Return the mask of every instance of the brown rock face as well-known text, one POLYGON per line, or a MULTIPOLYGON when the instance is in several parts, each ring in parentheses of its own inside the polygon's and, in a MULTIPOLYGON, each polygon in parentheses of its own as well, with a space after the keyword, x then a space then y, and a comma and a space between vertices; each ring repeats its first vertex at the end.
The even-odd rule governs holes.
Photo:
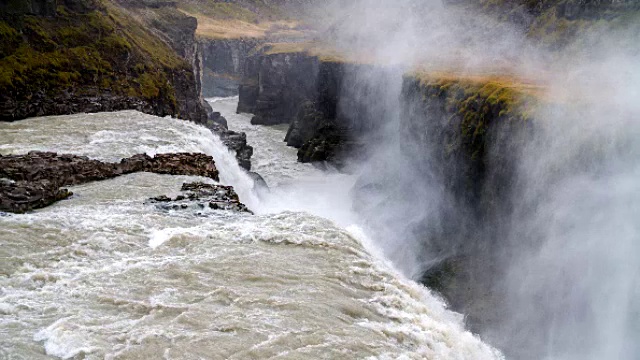
POLYGON ((219 174, 212 157, 203 154, 193 153, 161 154, 151 157, 145 154, 140 154, 124 159, 119 163, 110 163, 89 159, 88 157, 48 152, 31 152, 25 155, 0 156, 0 211, 16 213, 20 213, 48 206, 58 201, 70 197, 72 193, 61 187, 81 184, 93 181, 109 179, 122 175, 137 172, 149 172, 163 174, 197 176, 208 177, 217 181, 219 174))

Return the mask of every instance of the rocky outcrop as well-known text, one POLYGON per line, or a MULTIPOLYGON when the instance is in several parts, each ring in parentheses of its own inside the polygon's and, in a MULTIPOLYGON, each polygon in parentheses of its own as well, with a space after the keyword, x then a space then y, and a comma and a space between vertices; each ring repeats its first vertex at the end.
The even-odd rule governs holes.
POLYGON ((143 154, 124 159, 119 163, 107 163, 81 156, 43 152, 31 152, 25 155, 16 155, 0 156, 0 211, 18 213, 23 213, 31 210, 46 207, 73 194, 69 191, 61 188, 67 186, 77 185, 89 182, 108 179, 127 174, 138 172, 149 172, 162 174, 198 176, 207 177, 218 181, 218 171, 212 158, 206 155, 194 153, 160 154, 153 157, 143 154))
POLYGON ((0 70, 0 121, 12 121, 35 116, 69 114, 73 113, 133 109, 160 116, 168 115, 203 123, 208 116, 201 101, 193 57, 196 52, 194 39, 195 25, 195 19, 186 17, 168 2, 154 2, 158 7, 144 13, 150 17, 135 16, 135 11, 111 1, 80 0, 76 1, 58 1, 54 12, 47 10, 48 1, 36 1, 16 0, 5 6, 29 5, 0 21, 0 70))
POLYGON ((319 88, 321 84, 329 88, 330 84, 327 78, 321 78, 321 74, 330 74, 329 70, 321 72, 321 64, 328 67, 330 63, 322 63, 318 58, 302 53, 286 53, 284 54, 258 54, 248 60, 242 87, 244 94, 241 94, 239 107, 249 108, 254 115, 252 123, 258 125, 269 125, 289 123, 297 111, 300 104, 308 100, 319 100, 319 88), (246 98, 242 95, 248 95, 252 98, 246 98))
POLYGON ((199 48, 202 55, 203 79, 203 97, 225 97, 238 95, 240 82, 244 74, 246 67, 245 62, 250 58, 250 54, 265 40, 248 38, 246 39, 215 39, 201 38, 199 41, 199 48))
POLYGON ((365 65, 350 64, 322 59, 305 53, 278 53, 270 54, 267 47, 263 53, 257 54, 247 61, 247 67, 240 91, 238 111, 253 113, 252 124, 261 125, 291 124, 285 140, 290 146, 299 148, 298 159, 303 162, 329 161, 340 164, 346 154, 354 154, 360 145, 359 139, 377 126, 375 121, 380 115, 371 115, 378 109, 369 105, 377 102, 372 100, 378 93, 372 89, 363 89, 363 83, 356 78, 363 71, 372 71, 377 74, 378 69, 373 67, 364 69, 365 65))
POLYGON ((189 83, 181 83, 184 76, 174 77, 174 82, 181 88, 185 90, 177 93, 176 99, 179 107, 192 114, 190 120, 198 122, 203 122, 207 119, 209 106, 202 96, 202 85, 203 67, 200 48, 195 36, 198 23, 196 18, 186 15, 178 10, 175 1, 157 0, 136 1, 124 0, 115 0, 139 19, 159 38, 167 44, 190 65, 191 74, 187 76, 189 83))
POLYGON ((219 136, 224 145, 232 151, 236 153, 236 158, 239 165, 247 171, 251 171, 251 158, 253 155, 254 150, 252 146, 248 145, 247 138, 245 133, 240 133, 227 129, 226 125, 222 125, 221 123, 226 123, 226 118, 219 116, 217 122, 209 121, 206 126, 214 133, 219 136))
POLYGON ((245 205, 241 203, 238 196, 232 187, 208 184, 198 182, 194 183, 184 183, 181 190, 184 194, 173 198, 165 196, 161 196, 149 199, 148 203, 155 204, 159 209, 168 210, 195 211, 198 215, 203 216, 206 209, 215 210, 221 210, 253 214, 245 205))
POLYGON ((422 281, 430 288, 441 292, 455 310, 464 313, 472 330, 480 332, 489 324, 496 322, 500 315, 500 294, 494 291, 500 277, 498 259, 510 246, 501 242, 502 221, 513 211, 511 200, 515 186, 519 152, 532 130, 530 114, 538 99, 524 87, 520 91, 517 83, 506 85, 488 80, 480 82, 463 78, 444 80, 407 74, 404 78, 401 100, 401 147, 417 176, 425 182, 412 185, 408 190, 417 193, 426 188, 439 193, 437 215, 427 215, 421 222, 430 226, 415 226, 414 235, 426 244, 424 259, 430 262, 422 276, 422 281))
POLYGON ((175 107, 163 101, 147 100, 136 97, 113 93, 108 90, 91 87, 87 87, 83 90, 90 94, 80 95, 73 91, 66 91, 56 94, 48 94, 42 90, 32 93, 28 99, 4 99, 0 104, 0 120, 9 121, 33 117, 52 115, 64 115, 78 113, 89 113, 125 110, 134 110, 163 117, 175 114, 175 107))
POLYGON ((260 91, 260 88, 254 80, 256 79, 247 78, 243 78, 243 83, 239 85, 239 100, 238 104, 237 113, 247 113, 252 114, 255 112, 255 108, 260 91))

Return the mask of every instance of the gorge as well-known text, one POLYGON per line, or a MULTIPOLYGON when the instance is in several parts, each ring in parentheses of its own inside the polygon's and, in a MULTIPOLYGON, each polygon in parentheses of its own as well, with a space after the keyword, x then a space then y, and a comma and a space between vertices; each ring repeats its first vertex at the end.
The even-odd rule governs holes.
MULTIPOLYGON (((69 75, 70 85, 20 85, 27 70, 2 68, 12 82, 0 104, 4 121, 27 117, 130 109, 139 111, 34 118, 0 125, 0 161, 34 150, 68 153, 112 164, 140 153, 205 153, 220 172, 219 184, 206 179, 159 177, 143 173, 71 188, 77 195, 52 207, 22 215, 2 214, 3 272, 2 327, 19 329, 2 346, 6 354, 42 358, 165 356, 171 358, 309 358, 584 359, 637 359, 640 230, 635 220, 640 209, 637 156, 640 12, 637 1, 483 1, 425 2, 376 0, 319 4, 299 2, 213 2, 208 11, 197 1, 101 2, 101 11, 130 44, 127 53, 161 79, 146 90, 145 72, 128 59, 121 75, 69 75), (168 66, 167 58, 140 56, 140 36, 153 36, 181 70, 168 66), (223 199, 239 213, 219 211, 214 191, 228 191, 221 185, 234 185, 223 199), (114 13, 141 22, 145 33, 129 32, 114 13), (45 311, 54 300, 62 305, 26 325, 19 320, 45 311), (311 23, 304 26, 274 10, 283 7, 311 23), (102 76, 132 89, 122 92, 118 86, 95 86, 102 76), (322 27, 300 14, 301 9, 317 15, 322 27), (114 295, 101 286, 101 278, 108 279, 114 295), (47 251, 25 250, 32 241, 47 251), (176 190, 197 189, 188 199, 176 190), (36 305, 28 299, 38 294, 46 299, 36 305), (86 301, 76 301, 77 294, 90 294, 86 301), (122 267, 117 276, 108 275, 111 268, 122 267), (71 231, 69 240, 54 235, 71 231), (181 117, 188 122, 151 115, 181 117)), ((16 16, 26 16, 20 31, 33 48, 38 30, 29 17, 84 11, 60 1, 55 9, 33 3, 27 13, 3 15, 12 26, 16 16)), ((18 50, 2 60, 25 59, 25 49, 18 50)), ((110 68, 122 67, 116 56, 110 68)), ((60 35, 50 37, 60 48, 60 35)))

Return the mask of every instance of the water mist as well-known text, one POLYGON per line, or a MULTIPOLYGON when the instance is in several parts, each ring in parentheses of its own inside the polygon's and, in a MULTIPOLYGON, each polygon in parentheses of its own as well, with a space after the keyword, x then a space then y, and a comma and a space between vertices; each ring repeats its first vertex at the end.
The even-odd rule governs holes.
POLYGON ((371 1, 342 4, 336 1, 320 11, 336 16, 326 38, 344 53, 361 62, 378 64, 374 66, 356 66, 342 89, 351 101, 341 108, 346 118, 367 118, 370 126, 364 136, 370 147, 358 165, 359 179, 354 189, 356 210, 368 223, 370 235, 404 274, 415 279, 442 260, 460 255, 478 258, 467 269, 490 294, 487 299, 476 299, 489 314, 473 328, 515 359, 637 359, 640 355, 640 257, 640 181, 639 139, 640 125, 640 60, 637 49, 628 49, 630 34, 614 37, 608 32, 586 33, 580 41, 582 51, 547 52, 530 43, 518 28, 494 23, 479 15, 472 18, 453 8, 444 7, 437 2, 371 1), (496 213, 487 214, 452 195, 444 167, 456 167, 455 163, 443 164, 433 148, 442 131, 443 114, 414 112, 410 101, 402 97, 402 75, 417 66, 451 70, 460 75, 507 72, 523 78, 533 78, 544 84, 546 105, 540 107, 518 135, 499 144, 486 143, 487 162, 507 161, 515 168, 510 179, 498 179, 511 189, 496 213), (420 116, 427 125, 410 141, 406 118, 420 116), (357 114, 348 114, 349 109, 357 109, 357 114))

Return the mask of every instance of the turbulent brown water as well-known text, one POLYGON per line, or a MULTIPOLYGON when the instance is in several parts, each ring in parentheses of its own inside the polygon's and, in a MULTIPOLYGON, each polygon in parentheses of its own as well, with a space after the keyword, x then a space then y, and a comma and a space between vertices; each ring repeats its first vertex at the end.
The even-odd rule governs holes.
POLYGON ((0 359, 305 359, 377 358, 382 359, 497 359, 502 355, 463 329, 461 316, 446 309, 442 301, 425 288, 403 277, 380 255, 348 208, 350 176, 325 173, 295 161, 295 150, 284 146, 282 128, 250 127, 248 117, 232 113, 237 99, 219 99, 212 104, 229 119, 231 128, 248 132, 249 141, 256 147, 254 166, 272 186, 271 192, 257 190, 224 147, 209 131, 187 122, 166 118, 158 118, 131 111, 41 118, 0 125, 0 154, 21 153, 31 150, 52 150, 112 161, 141 152, 201 151, 215 157, 224 184, 234 185, 244 203, 258 213, 254 216, 221 212, 200 215, 162 211, 143 203, 148 197, 177 193, 182 183, 191 178, 141 173, 73 188, 74 198, 26 215, 0 215, 0 359))

